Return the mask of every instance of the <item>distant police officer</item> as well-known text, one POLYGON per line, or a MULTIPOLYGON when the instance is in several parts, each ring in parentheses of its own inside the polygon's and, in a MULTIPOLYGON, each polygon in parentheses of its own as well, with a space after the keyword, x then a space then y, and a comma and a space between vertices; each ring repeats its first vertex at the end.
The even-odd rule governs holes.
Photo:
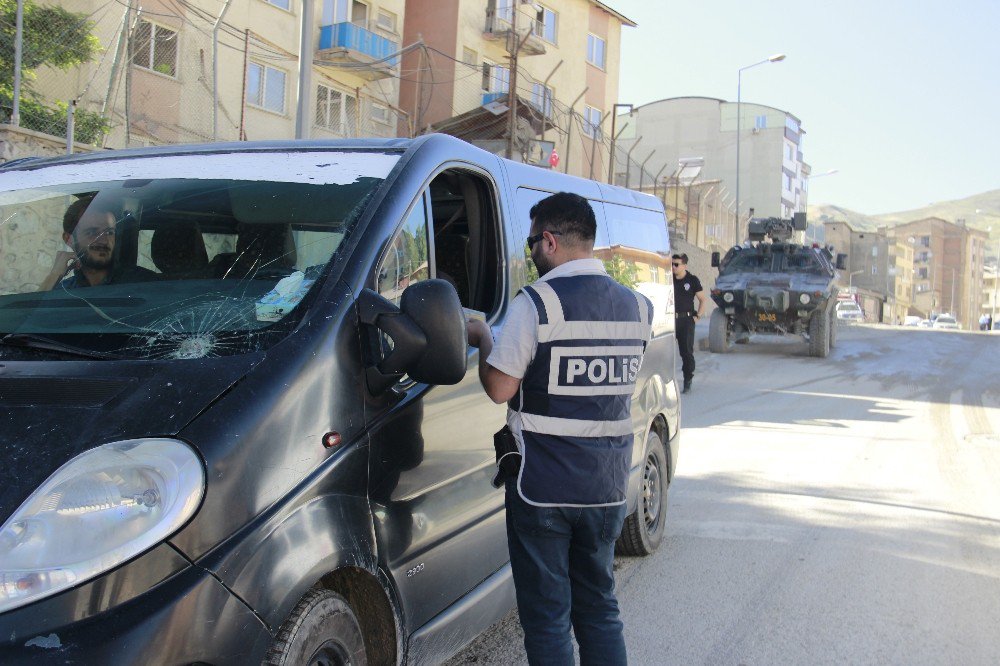
POLYGON ((695 370, 694 343, 696 322, 702 318, 705 306, 705 297, 700 280, 687 270, 688 256, 684 254, 672 254, 672 263, 675 307, 676 337, 682 361, 683 384, 682 393, 690 391, 695 370))
POLYGON ((623 628, 614 591, 613 552, 625 515, 626 487, 633 442, 630 402, 643 353, 651 335, 652 303, 645 297, 615 282, 592 253, 597 228, 594 213, 585 197, 558 192, 531 208, 530 253, 541 277, 536 283, 521 290, 511 303, 509 316, 494 348, 490 328, 478 319, 468 322, 469 343, 480 348, 480 379, 488 395, 497 403, 508 401, 508 423, 522 457, 519 471, 506 481, 508 545, 528 663, 571 666, 575 662, 570 626, 578 642, 581 664, 626 664, 623 628))

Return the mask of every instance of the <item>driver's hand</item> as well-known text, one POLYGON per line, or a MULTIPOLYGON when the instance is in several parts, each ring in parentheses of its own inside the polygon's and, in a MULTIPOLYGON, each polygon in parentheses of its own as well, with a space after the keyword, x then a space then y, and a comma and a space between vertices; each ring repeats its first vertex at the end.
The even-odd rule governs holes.
POLYGON ((75 252, 66 250, 57 251, 50 274, 58 278, 62 278, 71 270, 78 270, 80 265, 78 258, 75 252))

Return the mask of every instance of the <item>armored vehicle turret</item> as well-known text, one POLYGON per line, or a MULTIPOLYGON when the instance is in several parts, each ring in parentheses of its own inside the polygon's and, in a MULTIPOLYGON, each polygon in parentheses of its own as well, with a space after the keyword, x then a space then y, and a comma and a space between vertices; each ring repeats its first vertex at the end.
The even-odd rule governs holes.
POLYGON ((747 342, 752 334, 797 335, 808 341, 810 354, 819 357, 827 356, 836 339, 836 318, 834 311, 837 299, 836 270, 845 268, 846 254, 833 255, 831 248, 790 242, 794 232, 806 230, 806 213, 796 213, 792 219, 768 218, 751 218, 748 228, 748 241, 732 248, 721 258, 718 252, 712 254, 712 266, 719 268, 719 275, 710 295, 717 306, 710 319, 709 346, 712 353, 726 353, 734 342, 747 342))

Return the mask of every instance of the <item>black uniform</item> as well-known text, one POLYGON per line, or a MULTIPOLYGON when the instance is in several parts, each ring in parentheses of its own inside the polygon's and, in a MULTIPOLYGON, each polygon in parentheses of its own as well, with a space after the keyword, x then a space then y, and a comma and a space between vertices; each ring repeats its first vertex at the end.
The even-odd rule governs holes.
POLYGON ((695 332, 695 317, 697 310, 695 295, 703 290, 700 280, 690 272, 686 272, 685 277, 681 279, 674 277, 673 283, 674 287, 676 336, 682 361, 682 369, 685 385, 689 385, 695 372, 694 344, 695 332))

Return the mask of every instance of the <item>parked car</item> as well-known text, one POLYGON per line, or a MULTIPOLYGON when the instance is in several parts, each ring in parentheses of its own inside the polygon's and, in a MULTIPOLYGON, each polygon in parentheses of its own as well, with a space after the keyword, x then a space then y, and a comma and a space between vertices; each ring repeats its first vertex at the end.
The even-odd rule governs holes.
POLYGON ((838 320, 847 323, 858 323, 863 322, 865 318, 863 310, 860 307, 854 300, 839 300, 836 305, 835 312, 838 320))
POLYGON ((933 322, 929 319, 923 319, 919 322, 919 326, 925 328, 932 328, 933 326, 933 322))
MULTIPOLYGON (((161 147, 28 161, 0 169, 0 205, 13 240, 0 251, 0 562, 0 662, 114 664, 209 664, 318 663, 347 654, 353 664, 440 663, 510 611, 514 603, 502 492, 494 488, 493 434, 505 423, 505 407, 492 404, 478 384, 478 350, 466 346, 465 318, 476 315, 499 329, 513 297, 533 276, 525 251, 531 206, 554 191, 571 190, 590 199, 598 219, 597 254, 606 259, 648 262, 644 274, 669 274, 670 245, 662 203, 654 197, 505 160, 449 136, 430 135, 411 140, 300 141, 161 147), (63 214, 69 204, 86 198, 110 226, 75 255, 63 246, 63 214), (64 274, 94 248, 115 266, 97 286, 83 286, 76 273, 39 292, 49 266, 64 274)), ((638 374, 632 407, 635 440, 621 553, 640 555, 655 551, 664 535, 667 490, 674 473, 680 440, 671 283, 632 282, 656 304, 652 338, 638 374)))
POLYGON ((909 315, 904 318, 903 326, 919 326, 922 319, 918 316, 909 315))
POLYGON ((960 330, 961 327, 954 317, 949 314, 941 314, 936 317, 933 323, 933 329, 960 330))

